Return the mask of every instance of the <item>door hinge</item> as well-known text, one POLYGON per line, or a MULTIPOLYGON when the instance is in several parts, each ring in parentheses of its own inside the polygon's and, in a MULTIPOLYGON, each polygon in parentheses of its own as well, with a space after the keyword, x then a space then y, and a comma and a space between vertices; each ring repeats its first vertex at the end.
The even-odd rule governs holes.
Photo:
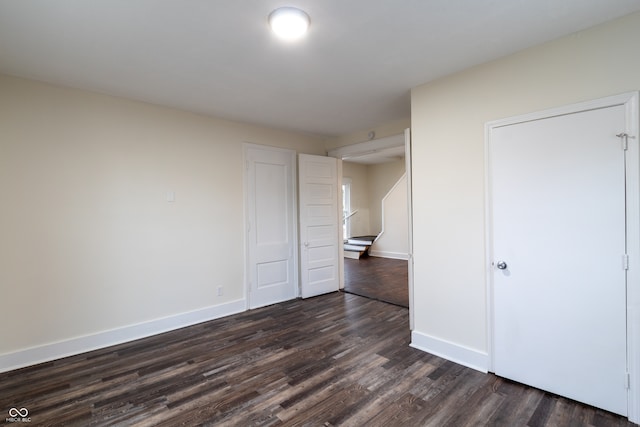
POLYGON ((635 136, 630 135, 626 133, 622 132, 623 133, 616 134, 616 137, 620 138, 622 143, 622 148, 624 151, 628 150, 628 139, 631 138, 635 138, 635 136))
POLYGON ((629 268, 629 258, 628 254, 624 254, 623 257, 623 268, 624 270, 628 270, 629 268))
POLYGON ((627 372, 626 375, 626 388, 628 391, 631 387, 631 378, 630 373, 627 372))

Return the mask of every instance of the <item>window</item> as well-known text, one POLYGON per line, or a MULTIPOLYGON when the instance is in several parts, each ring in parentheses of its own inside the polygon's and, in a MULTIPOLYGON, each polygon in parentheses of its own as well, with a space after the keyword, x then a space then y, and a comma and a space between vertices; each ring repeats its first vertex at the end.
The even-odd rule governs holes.
POLYGON ((351 179, 347 178, 343 178, 342 187, 342 195, 343 217, 343 239, 346 240, 350 237, 351 231, 350 221, 351 207, 351 179))

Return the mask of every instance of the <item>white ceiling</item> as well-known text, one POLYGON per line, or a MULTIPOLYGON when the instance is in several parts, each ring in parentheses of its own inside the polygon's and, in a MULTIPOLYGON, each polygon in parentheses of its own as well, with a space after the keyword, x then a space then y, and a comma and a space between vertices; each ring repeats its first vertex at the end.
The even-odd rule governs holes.
POLYGON ((425 82, 594 25, 639 10, 640 0, 293 0, 286 2, 271 0, 0 0, 0 72, 141 100, 223 118, 332 137, 410 116, 409 89, 425 82), (294 5, 305 10, 311 17, 310 33, 300 43, 282 43, 269 33, 266 16, 278 6, 294 5))

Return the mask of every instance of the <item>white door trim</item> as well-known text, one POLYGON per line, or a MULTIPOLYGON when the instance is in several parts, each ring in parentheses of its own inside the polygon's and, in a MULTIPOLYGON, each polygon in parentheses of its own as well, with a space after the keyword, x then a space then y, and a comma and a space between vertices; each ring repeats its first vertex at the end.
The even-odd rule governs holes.
POLYGON ((405 169, 407 184, 407 196, 408 228, 408 279, 409 313, 410 330, 413 331, 414 329, 415 305, 414 307, 414 273, 413 240, 413 228, 412 177, 411 146, 411 132, 409 128, 404 130, 405 146, 405 169))
POLYGON ((244 271, 243 283, 245 299, 245 310, 250 309, 250 287, 249 283, 250 273, 250 262, 249 219, 249 188, 248 184, 249 176, 249 164, 248 153, 250 149, 257 149, 267 151, 286 153, 290 155, 292 159, 291 164, 292 165, 291 178, 293 186, 293 195, 292 193, 293 206, 291 217, 294 223, 293 228, 293 240, 294 244, 293 253, 293 263, 295 294, 295 298, 300 297, 299 280, 299 260, 298 255, 299 251, 298 226, 298 208, 297 169, 296 152, 292 150, 247 142, 243 142, 243 201, 244 205, 243 212, 244 236, 244 271))
POLYGON ((629 92, 618 95, 489 122, 485 124, 485 240, 486 244, 485 275, 487 306, 487 346, 490 356, 490 371, 494 371, 494 337, 494 315, 492 271, 491 263, 493 259, 491 196, 490 192, 491 184, 491 163, 489 145, 492 130, 503 126, 596 109, 622 105, 625 109, 627 118, 627 129, 620 131, 629 135, 626 157, 627 245, 627 252, 629 259, 629 267, 627 274, 627 365, 629 376, 628 407, 628 417, 631 422, 640 423, 640 182, 639 113, 638 108, 639 92, 629 92))
MULTIPOLYGON (((339 286, 339 290, 344 289, 345 280, 344 259, 344 245, 342 244, 344 240, 343 235, 342 222, 340 222, 338 231, 339 235, 338 256, 338 264, 339 286)), ((343 162, 339 157, 337 160, 337 169, 338 193, 338 203, 337 207, 338 211, 338 218, 342 218, 343 207, 342 202, 341 187, 343 179, 343 162)))
POLYGON ((403 146, 405 143, 405 133, 400 133, 390 136, 371 140, 336 148, 328 151, 328 156, 346 160, 352 158, 374 153, 383 152, 388 149, 403 146))

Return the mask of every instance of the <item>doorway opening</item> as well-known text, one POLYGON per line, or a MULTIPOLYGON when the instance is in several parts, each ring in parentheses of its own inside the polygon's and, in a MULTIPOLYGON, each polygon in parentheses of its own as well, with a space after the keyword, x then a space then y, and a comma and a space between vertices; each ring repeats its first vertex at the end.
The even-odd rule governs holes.
POLYGON ((342 170, 343 232, 344 242, 344 291, 366 297, 409 308, 409 261, 410 257, 409 242, 409 197, 405 134, 345 147, 328 154, 343 159, 342 170))

